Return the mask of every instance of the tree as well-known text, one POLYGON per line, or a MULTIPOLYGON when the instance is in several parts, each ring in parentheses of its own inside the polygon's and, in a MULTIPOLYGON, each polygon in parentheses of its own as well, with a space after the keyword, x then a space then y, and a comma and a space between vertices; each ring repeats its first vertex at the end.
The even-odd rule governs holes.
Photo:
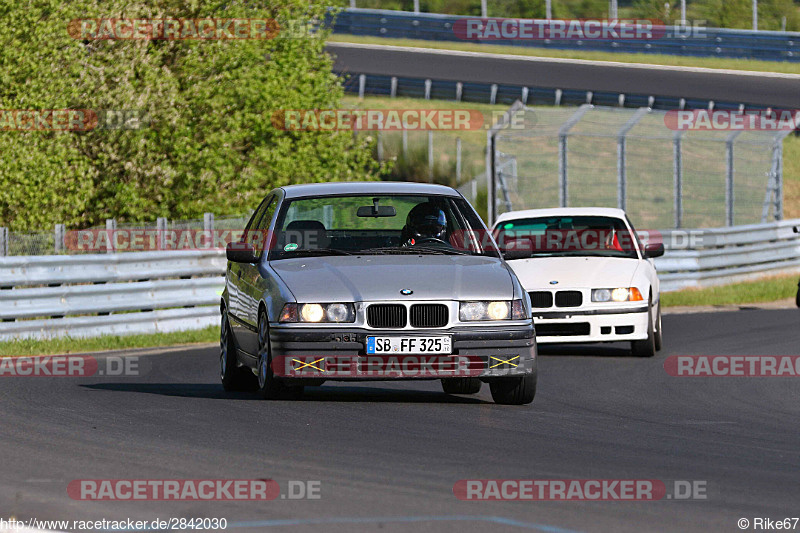
POLYGON ((39 229, 62 221, 73 227, 97 223, 110 216, 125 220, 151 220, 158 216, 195 217, 206 211, 232 213, 250 210, 271 187, 296 182, 373 179, 383 171, 371 156, 371 140, 344 132, 286 132, 272 126, 272 112, 284 109, 322 109, 338 107, 343 92, 338 79, 331 72, 331 59, 324 54, 325 30, 315 35, 280 33, 272 40, 75 40, 66 32, 70 20, 101 17, 134 19, 213 18, 277 19, 286 29, 292 21, 300 28, 325 16, 325 7, 300 0, 185 2, 181 0, 157 0, 142 2, 78 0, 67 5, 59 0, 33 0, 24 3, 0 0, 0 109, 58 109, 135 110, 144 117, 141 129, 96 129, 86 132, 0 131, 0 224, 16 229, 39 229))

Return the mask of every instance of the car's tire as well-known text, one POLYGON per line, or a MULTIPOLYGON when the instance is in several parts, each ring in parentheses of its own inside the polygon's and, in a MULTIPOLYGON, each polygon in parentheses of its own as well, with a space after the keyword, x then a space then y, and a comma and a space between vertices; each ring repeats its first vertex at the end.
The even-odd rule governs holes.
POLYGON ((657 310, 656 322, 655 337, 655 351, 661 351, 663 344, 662 327, 661 308, 659 302, 657 310))
POLYGON ((652 306, 649 305, 647 315, 647 338, 643 340, 639 340, 631 341, 631 352, 633 356, 640 357, 653 357, 656 352, 656 347, 655 334, 653 325, 652 306))
POLYGON ((249 369, 240 367, 237 360, 236 349, 226 310, 224 310, 221 317, 220 338, 220 376, 224 391, 237 391, 252 390, 256 384, 256 378, 249 369))
POLYGON ((303 386, 288 386, 275 377, 273 371, 269 335, 269 331, 268 322, 265 314, 260 311, 258 322, 258 338, 257 391, 259 396, 263 399, 298 399, 303 394, 303 386))
POLYGON ((505 378, 494 379, 490 383, 490 389, 492 397, 495 403, 507 405, 520 405, 529 404, 533 401, 536 391, 537 376, 534 372, 521 377, 505 378))
POLYGON ((449 378, 441 380, 443 391, 448 394, 475 394, 481 391, 482 382, 477 378, 449 378))

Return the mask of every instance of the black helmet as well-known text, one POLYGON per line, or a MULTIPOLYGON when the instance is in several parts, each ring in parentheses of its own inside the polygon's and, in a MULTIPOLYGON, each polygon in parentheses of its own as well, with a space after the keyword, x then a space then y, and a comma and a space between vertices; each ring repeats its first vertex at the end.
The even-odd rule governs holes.
POLYGON ((412 208, 407 217, 406 226, 409 238, 420 239, 432 238, 444 240, 446 236, 447 220, 444 211, 433 204, 429 203, 423 203, 412 208))

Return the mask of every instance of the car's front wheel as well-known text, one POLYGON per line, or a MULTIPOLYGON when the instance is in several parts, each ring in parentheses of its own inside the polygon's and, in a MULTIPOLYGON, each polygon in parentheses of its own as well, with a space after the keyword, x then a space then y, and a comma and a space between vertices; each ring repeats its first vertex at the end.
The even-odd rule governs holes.
POLYGON ((531 403, 535 397, 537 378, 536 374, 532 373, 521 377, 503 378, 495 379, 490 382, 490 389, 492 397, 495 403, 509 405, 521 405, 531 403))
POLYGON ((232 391, 253 390, 255 383, 255 379, 249 369, 243 369, 238 364, 235 345, 228 319, 227 311, 222 311, 220 334, 220 356, 219 361, 221 382, 225 391, 232 391))
POLYGON ((631 341, 631 354, 637 357, 653 357, 656 352, 656 344, 652 312, 652 306, 649 306, 647 316, 647 338, 643 340, 639 340, 631 341))
POLYGON ((481 391, 482 382, 477 378, 448 378, 441 380, 443 391, 448 394, 475 394, 481 391))
POLYGON ((659 302, 658 307, 656 320, 655 341, 655 347, 656 351, 661 351, 663 344, 662 327, 661 308, 659 302))
POLYGON ((273 373, 269 336, 269 326, 266 316, 263 312, 259 314, 258 327, 258 360, 257 367, 258 385, 257 390, 260 397, 264 399, 295 399, 301 396, 303 392, 303 386, 295 386, 289 387, 276 378, 273 373))

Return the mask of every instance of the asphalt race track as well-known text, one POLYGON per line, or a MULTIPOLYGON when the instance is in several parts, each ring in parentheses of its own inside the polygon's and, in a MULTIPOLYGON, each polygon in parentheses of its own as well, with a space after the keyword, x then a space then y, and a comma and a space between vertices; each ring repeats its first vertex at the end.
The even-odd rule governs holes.
POLYGON ((340 72, 483 83, 493 83, 524 86, 640 94, 666 97, 706 99, 793 109, 800 108, 800 76, 787 74, 712 70, 651 65, 512 56, 379 46, 329 43, 327 49, 335 58, 335 71, 340 72))
POLYGON ((540 359, 539 389, 534 405, 521 407, 494 405, 486 385, 477 397, 444 395, 438 382, 330 384, 311 390, 298 402, 265 402, 248 393, 224 395, 217 376, 217 348, 211 347, 152 350, 138 353, 141 376, 108 378, 1 377, 0 385, 3 419, 0 425, 0 517, 79 520, 172 517, 224 517, 236 531, 441 531, 445 532, 538 530, 557 533, 576 531, 738 531, 738 518, 800 516, 800 378, 681 378, 668 376, 662 366, 667 355, 794 355, 800 345, 799 310, 755 310, 728 313, 665 315, 665 350, 652 360, 627 357, 621 345, 548 349, 540 359), (706 500, 511 502, 468 502, 455 499, 452 488, 459 479, 659 479, 670 489, 674 480, 707 481, 706 500), (276 479, 284 492, 289 480, 320 480, 321 499, 223 502, 75 501, 66 494, 68 482, 78 479, 276 479))

